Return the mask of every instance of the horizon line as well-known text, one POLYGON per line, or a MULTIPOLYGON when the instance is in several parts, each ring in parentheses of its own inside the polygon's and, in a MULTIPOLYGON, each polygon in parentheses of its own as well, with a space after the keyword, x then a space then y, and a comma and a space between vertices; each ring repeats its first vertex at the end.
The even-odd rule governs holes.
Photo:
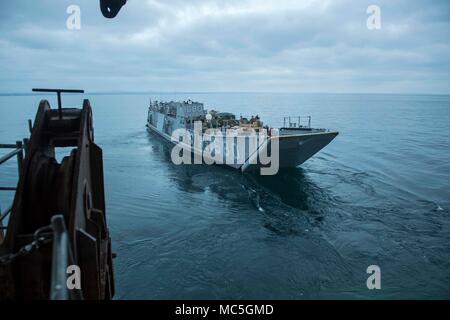
MULTIPOLYGON (((416 93, 394 92, 311 92, 289 91, 118 91, 114 92, 110 91, 94 91, 90 92, 85 90, 84 94, 95 95, 127 95, 162 94, 166 95, 191 94, 307 94, 340 95, 338 94, 347 95, 431 95, 448 96, 450 93, 416 93)), ((39 96, 53 94, 52 92, 45 93, 31 92, 0 92, 0 96, 39 96)), ((78 94, 76 93, 65 93, 65 95, 78 94)))

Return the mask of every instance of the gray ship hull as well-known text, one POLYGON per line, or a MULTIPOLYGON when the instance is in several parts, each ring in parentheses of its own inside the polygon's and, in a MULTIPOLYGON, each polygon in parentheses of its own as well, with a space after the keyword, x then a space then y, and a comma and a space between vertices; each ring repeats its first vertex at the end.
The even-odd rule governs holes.
MULTIPOLYGON (((338 134, 338 132, 330 132, 315 132, 304 134, 298 134, 282 135, 270 139, 279 139, 279 168, 293 168, 301 165, 310 158, 330 143, 338 134)), ((250 157, 241 168, 242 171, 247 171, 259 169, 262 166, 253 164, 250 157)), ((269 154, 270 152, 270 144, 263 146, 265 148, 269 147, 269 154)))
MULTIPOLYGON (((338 135, 338 132, 332 132, 319 129, 312 129, 307 131, 299 130, 281 130, 280 136, 270 138, 279 140, 279 168, 291 168, 296 167, 302 164, 327 145, 338 135)), ((261 168, 261 164, 252 164, 255 156, 257 158, 257 151, 247 158, 243 164, 224 164, 242 172, 251 171, 261 168)), ((154 132, 167 141, 175 145, 175 142, 170 138, 172 137, 149 122, 147 124, 148 130, 154 132)), ((270 143, 265 142, 260 148, 269 148, 269 155, 270 153, 270 143)), ((201 155, 201 151, 192 150, 196 153, 201 155)))

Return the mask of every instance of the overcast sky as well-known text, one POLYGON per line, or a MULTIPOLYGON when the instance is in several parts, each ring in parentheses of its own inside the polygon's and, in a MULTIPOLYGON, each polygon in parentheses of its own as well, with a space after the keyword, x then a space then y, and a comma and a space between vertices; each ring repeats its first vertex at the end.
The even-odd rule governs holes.
POLYGON ((0 93, 13 92, 29 92, 32 87, 83 88, 91 92, 136 91, 198 92, 214 91, 297 92, 382 92, 405 93, 450 93, 450 1, 410 1, 244 0, 201 1, 197 0, 129 0, 117 17, 111 20, 102 17, 97 0, 76 1, 50 0, 0 0, 0 93), (366 8, 373 3, 381 8, 381 30, 368 30, 366 8), (67 7, 72 4, 81 7, 81 30, 67 30, 67 7))

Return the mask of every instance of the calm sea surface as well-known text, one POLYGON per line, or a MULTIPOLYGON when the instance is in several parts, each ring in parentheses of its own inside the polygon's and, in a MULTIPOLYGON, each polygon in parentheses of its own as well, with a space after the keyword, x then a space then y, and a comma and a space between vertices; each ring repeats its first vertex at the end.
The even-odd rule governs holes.
MULTIPOLYGON (((177 94, 177 99, 191 98, 205 103, 207 107, 249 116, 258 113, 266 123, 277 127, 285 115, 312 115, 312 126, 336 129, 341 133, 330 145, 299 168, 282 172, 272 177, 242 174, 224 168, 208 166, 176 166, 170 162, 170 146, 146 130, 145 125, 149 95, 86 95, 94 109, 95 141, 103 148, 108 222, 115 251, 116 299, 241 299, 386 298, 450 298, 450 96, 403 95, 241 94, 177 94), (381 267, 382 290, 367 290, 367 267, 374 264, 381 267)), ((45 97, 56 107, 54 96, 3 96, 0 100, 0 143, 10 143, 27 136, 27 118, 34 118, 39 100, 45 97)), ((9 185, 17 181, 16 163, 11 161, 0 167, 0 185, 9 185)), ((81 106, 82 96, 70 95, 62 98, 65 106, 81 106)), ((0 203, 5 209, 13 194, 1 192, 0 203)), ((174 95, 153 94, 152 99, 175 99, 174 95)))

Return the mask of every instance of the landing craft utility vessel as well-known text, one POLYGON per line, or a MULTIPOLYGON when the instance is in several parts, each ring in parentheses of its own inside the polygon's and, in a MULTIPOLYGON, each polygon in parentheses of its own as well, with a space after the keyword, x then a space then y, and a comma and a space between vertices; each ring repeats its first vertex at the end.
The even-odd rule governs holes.
POLYGON ((212 110, 208 112, 204 107, 203 103, 188 100, 180 102, 169 101, 171 102, 150 101, 148 112, 147 125, 148 129, 156 133, 174 144, 181 143, 195 153, 202 154, 205 160, 205 149, 210 141, 220 136, 223 144, 223 163, 243 172, 264 166, 256 160, 259 152, 263 149, 270 154, 272 153, 273 145, 270 141, 278 140, 279 148, 279 168, 290 168, 299 166, 327 145, 337 136, 338 132, 325 129, 311 128, 311 116, 293 117, 284 117, 283 126, 278 129, 278 133, 274 134, 272 128, 264 126, 258 115, 253 116, 249 119, 241 117, 237 119, 234 114, 212 110), (264 131, 269 133, 261 136, 256 144, 256 148, 252 148, 249 142, 245 142, 245 150, 236 146, 238 139, 249 137, 253 133, 259 133, 264 131), (173 134, 178 129, 183 129, 191 135, 191 146, 183 144, 183 139, 174 139, 173 134), (207 137, 198 147, 193 143, 199 123, 203 137, 207 137), (231 153, 234 161, 225 161, 231 153), (224 136, 234 136, 233 143, 224 136))

